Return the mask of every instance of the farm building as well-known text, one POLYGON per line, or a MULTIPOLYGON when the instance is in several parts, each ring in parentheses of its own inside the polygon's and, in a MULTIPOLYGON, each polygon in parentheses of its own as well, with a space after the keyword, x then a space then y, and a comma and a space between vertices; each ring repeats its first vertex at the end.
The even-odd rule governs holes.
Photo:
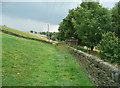
POLYGON ((78 39, 76 39, 73 37, 69 39, 64 40, 66 41, 64 42, 68 44, 73 44, 77 45, 78 43, 78 39))

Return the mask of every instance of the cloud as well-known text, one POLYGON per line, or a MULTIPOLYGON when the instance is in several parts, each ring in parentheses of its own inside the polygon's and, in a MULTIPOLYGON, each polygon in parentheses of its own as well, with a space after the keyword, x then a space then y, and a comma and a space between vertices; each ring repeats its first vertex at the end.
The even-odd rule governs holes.
POLYGON ((81 2, 83 0, 1 0, 4 2, 81 2))
POLYGON ((10 27, 15 28, 19 30, 26 31, 34 30, 35 31, 46 31, 48 30, 48 26, 46 25, 50 24, 50 31, 52 31, 53 33, 53 31, 57 32, 58 30, 59 25, 58 24, 63 20, 61 19, 65 18, 68 13, 69 9, 75 8, 76 7, 78 3, 66 2, 68 3, 60 2, 31 2, 33 3, 29 2, 4 2, 3 4, 2 2, 3 12, 2 10, 3 14, 3 25, 6 25, 10 27))
MULTIPOLYGON (((82 0, 2 0, 2 2, 82 2, 82 0)), ((118 2, 120 0, 97 0, 95 1, 106 2, 118 2)), ((94 1, 92 0, 85 0, 88 1, 94 1)))
MULTIPOLYGON (((19 30, 25 31, 29 32, 27 31, 33 30, 38 32, 41 31, 46 31, 48 30, 48 26, 46 25, 50 24, 50 31, 58 31, 58 26, 59 28, 58 24, 63 20, 61 19, 65 18, 68 13, 69 9, 76 8, 79 3, 80 5, 80 1, 82 0, 77 0, 79 2, 75 2, 76 0, 74 2, 75 3, 71 2, 55 2, 57 1, 53 2, 31 2, 33 3, 29 2, 6 2, 0 3, 2 7, 3 12, 1 15, 0 13, 0 18, 4 19, 3 20, 3 24, 7 25, 7 26, 15 28, 19 30), (3 14, 3 18, 2 15, 3 14)), ((111 8, 113 7, 115 3, 113 2, 101 2, 100 5, 101 3, 104 7, 111 8)), ((8 1, 6 0, 5 0, 3 1, 8 1)), ((114 1, 116 1, 118 0, 114 0, 114 1)), ((1 21, 0 24, 2 24, 1 21)), ((112 1, 113 1, 113 0, 109 0, 112 1)), ((11 0, 13 1, 15 0, 11 0)), ((49 0, 45 0, 47 1, 49 0)), ((102 1, 104 0, 100 0, 102 1)))
POLYGON ((54 24, 59 24, 62 20, 68 13, 69 9, 71 9, 77 7, 77 4, 79 3, 66 2, 68 3, 64 2, 48 2, 50 3, 46 2, 4 2, 2 6, 3 6, 3 13, 4 15, 14 17, 28 19, 35 20, 39 21, 46 22, 54 24))
POLYGON ((2 3, 0 3, 0 24, 2 24, 2 3))
MULTIPOLYGON (((44 31, 48 31, 48 23, 41 22, 29 19, 25 19, 13 18, 3 15, 2 18, 3 18, 2 21, 2 25, 4 25, 4 24, 9 27, 17 29, 22 31, 29 32, 31 30, 38 31, 36 32, 44 31)), ((59 25, 49 24, 51 26, 49 27, 51 32, 57 32, 58 30, 59 25)))

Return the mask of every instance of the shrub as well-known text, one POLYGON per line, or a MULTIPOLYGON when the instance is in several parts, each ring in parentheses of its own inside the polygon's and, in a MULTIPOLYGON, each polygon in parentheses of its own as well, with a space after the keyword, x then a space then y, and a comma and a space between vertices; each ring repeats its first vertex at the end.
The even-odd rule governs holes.
POLYGON ((30 33, 33 33, 33 30, 31 30, 30 33))
POLYGON ((37 32, 33 32, 36 34, 37 34, 37 32))
POLYGON ((119 42, 120 44, 119 39, 115 34, 116 33, 110 32, 106 32, 108 33, 105 33, 101 36, 103 37, 99 45, 98 44, 98 49, 99 49, 101 54, 103 55, 100 57, 106 60, 108 60, 113 63, 114 62, 120 62, 120 57, 119 53, 120 51, 120 47, 119 42))

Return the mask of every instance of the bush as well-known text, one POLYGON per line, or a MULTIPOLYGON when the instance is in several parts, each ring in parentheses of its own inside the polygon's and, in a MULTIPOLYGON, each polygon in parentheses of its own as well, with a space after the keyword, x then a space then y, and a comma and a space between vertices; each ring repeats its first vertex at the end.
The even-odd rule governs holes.
POLYGON ((98 49, 99 49, 101 54, 103 55, 100 57, 106 60, 108 60, 113 63, 114 62, 120 62, 120 57, 119 53, 120 51, 120 47, 119 42, 120 44, 119 39, 115 34, 116 33, 110 32, 106 32, 108 33, 105 33, 101 36, 103 37, 99 45, 98 44, 98 49))
POLYGON ((37 32, 33 32, 36 34, 37 34, 37 32))
POLYGON ((32 30, 29 32, 33 33, 35 31, 32 30))

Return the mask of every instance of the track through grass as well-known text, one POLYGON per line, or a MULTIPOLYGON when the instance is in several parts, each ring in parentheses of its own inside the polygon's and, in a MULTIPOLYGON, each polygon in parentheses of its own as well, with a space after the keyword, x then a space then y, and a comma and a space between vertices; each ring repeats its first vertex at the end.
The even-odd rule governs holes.
POLYGON ((2 81, 3 86, 92 86, 95 84, 92 84, 88 77, 86 73, 77 63, 74 57, 67 51, 65 46, 64 45, 60 45, 56 46, 35 41, 31 40, 27 40, 22 38, 20 38, 6 34, 2 33, 1 32, 2 36, 3 43, 2 48, 2 70, 3 68, 2 73, 3 74, 2 81))

